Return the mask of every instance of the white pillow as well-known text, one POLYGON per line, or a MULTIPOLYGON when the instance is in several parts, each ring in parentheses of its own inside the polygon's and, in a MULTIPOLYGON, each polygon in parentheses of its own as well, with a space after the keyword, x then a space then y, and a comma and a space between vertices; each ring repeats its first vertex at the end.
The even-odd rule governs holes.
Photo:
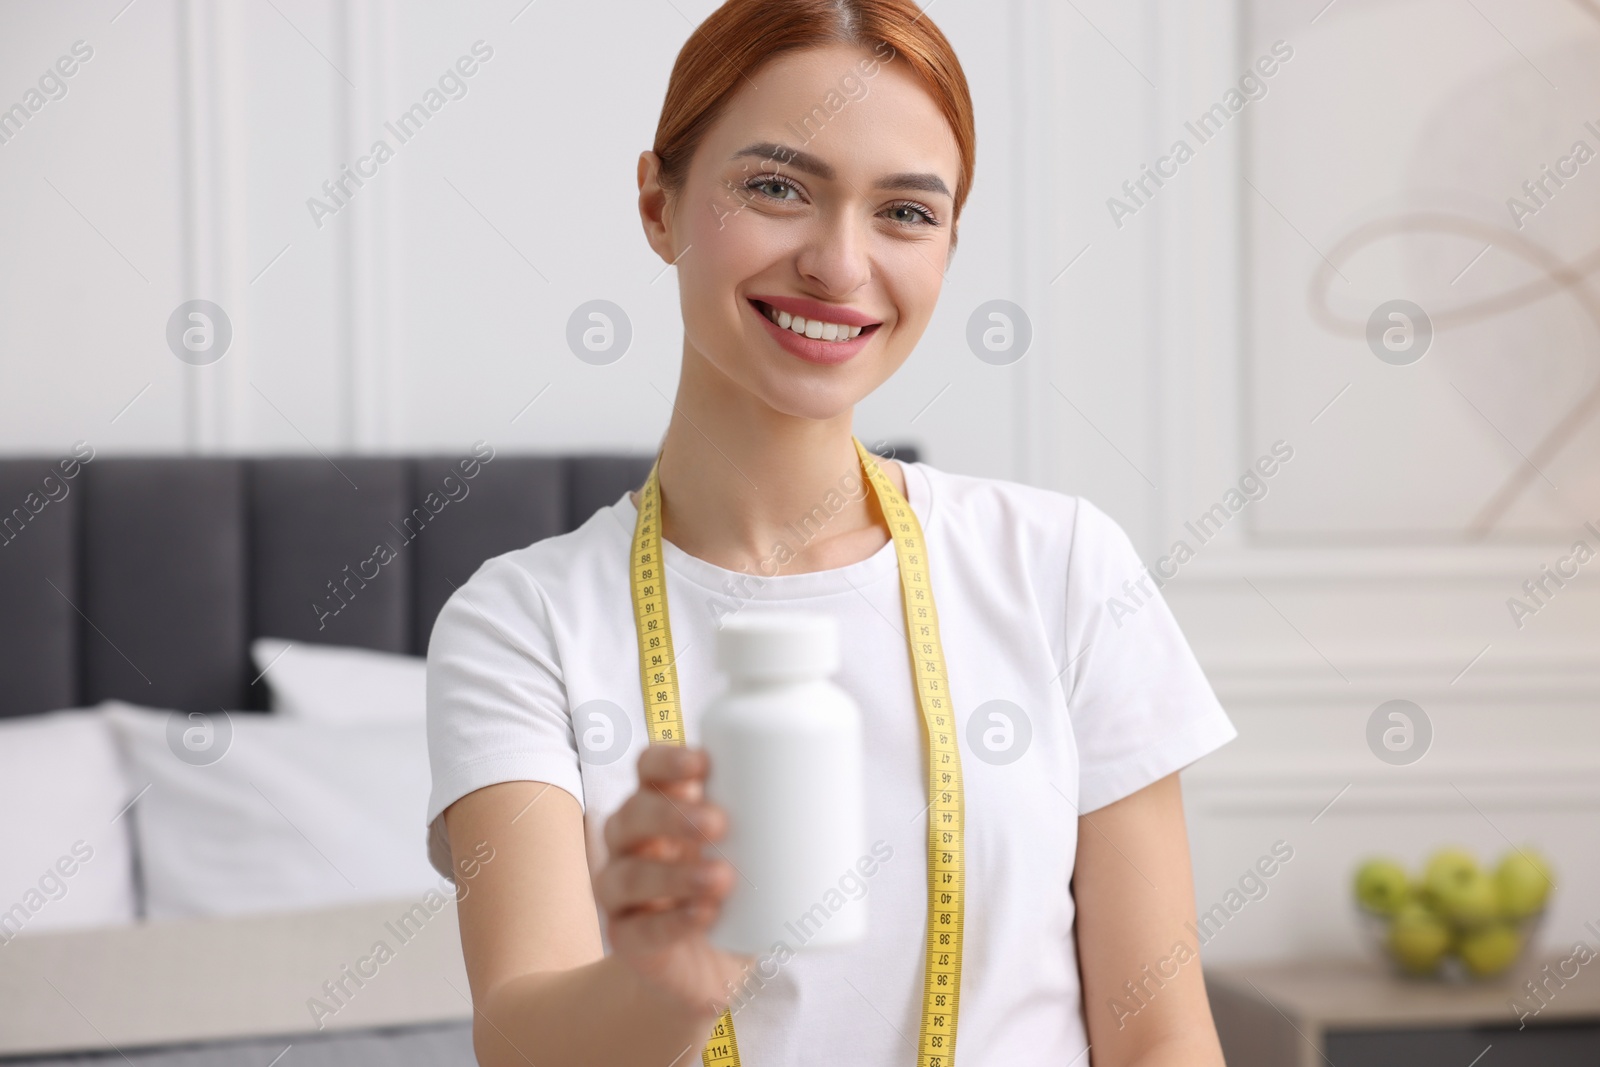
POLYGON ((135 788, 150 787, 133 808, 146 917, 154 919, 306 909, 362 900, 420 895, 440 882, 426 859, 424 821, 430 781, 424 722, 337 724, 296 721, 258 713, 183 714, 114 703, 106 711, 122 745, 135 788))
POLYGON ((287 717, 332 722, 423 720, 425 716, 425 658, 362 649, 294 642, 276 638, 257 638, 250 647, 256 671, 264 673, 272 710, 287 717))
POLYGON ((129 815, 121 812, 133 795, 122 770, 113 735, 104 715, 96 709, 75 709, 0 721, 0 817, 4 822, 0 862, 0 943, 41 930, 132 922, 137 915, 132 868, 129 815))

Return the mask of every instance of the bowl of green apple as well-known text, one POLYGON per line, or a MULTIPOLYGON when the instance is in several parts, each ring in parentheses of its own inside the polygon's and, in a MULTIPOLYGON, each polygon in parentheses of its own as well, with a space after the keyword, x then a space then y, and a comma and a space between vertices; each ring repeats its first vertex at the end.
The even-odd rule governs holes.
POLYGON ((1447 847, 1434 852, 1416 878, 1397 860, 1382 857, 1367 859, 1355 872, 1353 892, 1371 942, 1399 975, 1462 982, 1495 978, 1513 967, 1534 938, 1544 918, 1554 884, 1550 866, 1534 848, 1524 845, 1507 851, 1492 868, 1481 866, 1476 856, 1462 847, 1447 847))

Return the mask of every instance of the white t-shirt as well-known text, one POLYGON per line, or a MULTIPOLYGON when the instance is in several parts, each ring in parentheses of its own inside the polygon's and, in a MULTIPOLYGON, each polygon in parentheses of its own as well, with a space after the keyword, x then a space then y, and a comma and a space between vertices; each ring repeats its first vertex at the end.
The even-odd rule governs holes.
MULTIPOLYGON (((1072 879, 1079 815, 1119 800, 1211 751, 1237 735, 1160 596, 1112 618, 1107 599, 1133 604, 1123 582, 1140 580, 1142 565, 1121 527, 1086 500, 1020 483, 954 474, 917 462, 903 463, 909 503, 923 527, 957 724, 965 789, 966 904, 957 1063, 1067 1064, 1087 1045, 1073 933, 1072 879)), ((894 542, 866 559, 832 570, 762 576, 726 570, 664 542, 668 597, 687 741, 697 745, 701 712, 724 684, 713 663, 717 622, 751 603, 826 612, 838 621, 844 664, 834 680, 855 697, 863 713, 869 854, 829 908, 867 900, 870 936, 854 945, 799 950, 785 962, 759 959, 733 1017, 742 1060, 751 1067, 807 1067, 819 1063, 913 1064, 921 1011, 925 960, 927 772, 922 719, 913 688, 894 542)), ((554 783, 583 804, 591 874, 606 863, 603 823, 637 787, 636 759, 647 743, 628 567, 636 509, 626 492, 575 530, 490 559, 448 601, 434 625, 428 653, 428 731, 434 785, 428 809, 431 857, 442 874, 450 869, 441 811, 467 792, 510 779, 554 783)), ((825 516, 869 490, 850 480, 815 514, 825 516)), ((794 526, 790 551, 809 535, 794 526)))

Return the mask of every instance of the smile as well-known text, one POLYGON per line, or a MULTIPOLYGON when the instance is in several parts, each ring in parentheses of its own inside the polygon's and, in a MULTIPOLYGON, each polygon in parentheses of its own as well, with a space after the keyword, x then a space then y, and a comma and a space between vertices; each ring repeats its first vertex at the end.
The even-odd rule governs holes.
POLYGON ((769 305, 757 302, 757 306, 766 317, 781 328, 789 330, 798 335, 830 342, 847 341, 859 335, 867 327, 846 325, 801 317, 776 309, 769 305))
POLYGON ((746 297, 749 307, 778 346, 800 360, 829 367, 847 362, 868 346, 883 323, 859 309, 781 295, 774 295, 764 298, 746 297))

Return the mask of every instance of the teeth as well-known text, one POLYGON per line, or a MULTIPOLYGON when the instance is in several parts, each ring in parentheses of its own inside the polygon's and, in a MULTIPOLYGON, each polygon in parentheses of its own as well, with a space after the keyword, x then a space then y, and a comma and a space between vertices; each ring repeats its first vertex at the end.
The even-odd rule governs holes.
POLYGON ((842 341, 856 337, 861 333, 862 327, 823 322, 819 320, 810 320, 768 307, 765 312, 768 318, 780 327, 809 338, 830 341, 842 341))

